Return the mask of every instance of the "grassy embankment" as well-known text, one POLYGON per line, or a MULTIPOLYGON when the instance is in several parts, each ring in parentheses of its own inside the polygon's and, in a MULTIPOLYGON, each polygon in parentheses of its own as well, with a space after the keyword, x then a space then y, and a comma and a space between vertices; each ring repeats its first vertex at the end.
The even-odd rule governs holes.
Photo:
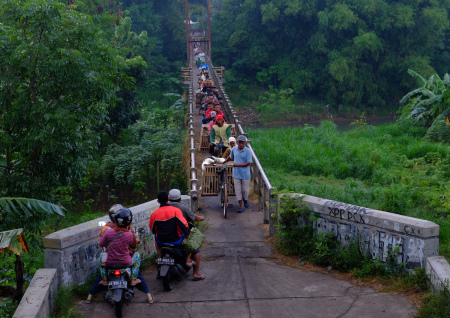
POLYGON ((440 225, 440 253, 450 259, 450 145, 424 141, 422 137, 425 133, 425 129, 407 124, 389 124, 375 127, 361 124, 354 130, 347 132, 340 132, 332 122, 324 122, 318 127, 271 129, 260 129, 248 131, 255 150, 273 185, 279 189, 283 189, 371 208, 429 220, 440 225))

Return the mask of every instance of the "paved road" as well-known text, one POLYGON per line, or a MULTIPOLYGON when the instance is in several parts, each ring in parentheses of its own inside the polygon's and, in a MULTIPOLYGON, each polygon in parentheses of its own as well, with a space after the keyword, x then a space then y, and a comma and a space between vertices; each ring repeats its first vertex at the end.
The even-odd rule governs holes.
MULTIPOLYGON (((298 269, 275 264, 271 248, 264 240, 265 231, 262 227, 263 213, 253 205, 242 214, 235 213, 236 208, 232 209, 227 219, 223 219, 218 197, 202 197, 200 202, 202 207, 207 209, 206 215, 209 219, 210 226, 206 233, 206 245, 201 251, 201 272, 207 279, 193 282, 190 276, 177 285, 171 292, 164 291, 161 280, 156 280, 156 271, 145 276, 155 302, 147 305, 145 295, 137 291, 133 303, 124 309, 124 317, 137 318, 175 318, 194 317, 217 318, 234 317, 238 318, 283 317, 326 318, 330 317, 361 318, 379 318, 388 317, 403 318, 412 317, 417 309, 402 296, 379 293, 370 288, 357 287, 324 273, 303 271, 298 269)), ((101 318, 115 317, 113 308, 106 304, 101 295, 97 295, 90 305, 81 300, 76 307, 88 317, 101 318)), ((200 118, 196 117, 196 131, 200 131, 200 118)), ((200 153, 198 159, 204 159, 208 154, 200 153)), ((230 201, 236 206, 235 198, 231 196, 230 201)), ((199 172, 202 160, 198 160, 199 172)))
MULTIPOLYGON (((263 241, 265 232, 261 225, 263 216, 261 211, 251 207, 241 214, 230 213, 228 219, 223 219, 217 197, 203 198, 202 205, 207 207, 207 216, 210 220, 210 226, 207 232, 207 246, 202 249, 201 273, 205 276, 206 280, 194 282, 188 277, 180 283, 170 292, 165 292, 161 281, 156 279, 156 273, 153 272, 145 276, 155 300, 153 304, 145 304, 145 295, 137 291, 137 296, 131 305, 124 310, 125 317, 153 318, 208 317, 212 318, 227 317, 303 317, 307 318, 340 317, 363 317, 368 318, 392 317, 401 318, 412 317, 416 310, 404 296, 376 293, 372 288, 356 287, 345 281, 339 280, 327 274, 316 272, 307 272, 285 266, 280 266, 274 262, 271 247, 263 241)), ((103 301, 100 294, 92 304, 79 303, 78 308, 88 317, 102 318, 114 317, 113 309, 103 301)))

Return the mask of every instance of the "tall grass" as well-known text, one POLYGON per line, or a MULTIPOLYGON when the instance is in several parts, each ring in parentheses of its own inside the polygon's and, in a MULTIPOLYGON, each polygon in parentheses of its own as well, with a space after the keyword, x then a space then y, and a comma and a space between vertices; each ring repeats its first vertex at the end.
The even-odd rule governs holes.
POLYGON ((340 132, 332 122, 325 121, 318 127, 307 126, 302 128, 264 129, 250 130, 249 134, 253 146, 264 168, 274 186, 306 194, 400 214, 431 220, 441 226, 441 249, 443 253, 450 250, 450 146, 446 144, 433 143, 422 140, 426 130, 421 127, 412 126, 406 123, 387 124, 375 127, 366 125, 347 132, 340 132))

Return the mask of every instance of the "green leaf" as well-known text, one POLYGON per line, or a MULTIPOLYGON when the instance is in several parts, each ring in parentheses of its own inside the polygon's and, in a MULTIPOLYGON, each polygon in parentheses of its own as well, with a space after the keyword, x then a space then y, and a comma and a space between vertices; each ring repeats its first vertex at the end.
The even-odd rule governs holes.
POLYGON ((24 198, 0 198, 0 205, 9 213, 13 212, 18 215, 22 215, 31 216, 38 212, 42 212, 48 214, 58 214, 62 216, 65 215, 64 211, 65 209, 55 204, 46 201, 24 198))
POLYGON ((427 80, 421 76, 421 75, 410 69, 408 69, 408 74, 409 74, 415 78, 419 81, 420 85, 425 86, 427 82, 427 80))
POLYGON ((400 101, 401 105, 402 104, 408 101, 414 96, 420 94, 422 92, 423 88, 422 87, 414 90, 405 95, 400 101))

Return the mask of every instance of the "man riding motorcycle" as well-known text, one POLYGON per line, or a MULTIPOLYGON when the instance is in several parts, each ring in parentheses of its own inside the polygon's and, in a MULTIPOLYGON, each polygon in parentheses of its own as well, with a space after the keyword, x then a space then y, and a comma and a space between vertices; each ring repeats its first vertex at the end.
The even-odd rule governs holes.
MULTIPOLYGON (((157 245, 158 256, 161 257, 159 248, 163 244, 179 245, 182 249, 181 244, 184 237, 190 234, 190 229, 186 220, 183 216, 182 212, 179 208, 168 205, 168 194, 164 191, 162 191, 157 194, 158 201, 160 204, 160 208, 154 211, 151 216, 149 225, 152 232, 155 236, 155 241, 157 245)), ((193 276, 193 280, 196 281, 205 279, 206 278, 199 273, 200 258, 200 254, 198 251, 192 256, 195 262, 193 276)))

